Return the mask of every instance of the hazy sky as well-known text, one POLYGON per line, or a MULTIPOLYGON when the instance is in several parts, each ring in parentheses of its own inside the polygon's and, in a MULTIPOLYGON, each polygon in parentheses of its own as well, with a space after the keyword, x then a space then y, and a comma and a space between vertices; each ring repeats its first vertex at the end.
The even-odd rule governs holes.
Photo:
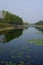
POLYGON ((22 20, 32 23, 34 23, 38 21, 43 19, 43 0, 0 0, 0 10, 5 10, 10 11, 10 12, 15 14, 18 15, 24 19, 22 20))

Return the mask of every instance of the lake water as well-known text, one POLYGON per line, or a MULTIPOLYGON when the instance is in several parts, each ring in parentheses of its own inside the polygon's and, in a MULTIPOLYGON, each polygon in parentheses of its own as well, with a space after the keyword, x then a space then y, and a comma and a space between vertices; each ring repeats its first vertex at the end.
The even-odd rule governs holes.
POLYGON ((43 30, 37 29, 39 28, 29 27, 28 29, 22 30, 18 30, 6 31, 0 32, 0 65, 43 65, 43 30))

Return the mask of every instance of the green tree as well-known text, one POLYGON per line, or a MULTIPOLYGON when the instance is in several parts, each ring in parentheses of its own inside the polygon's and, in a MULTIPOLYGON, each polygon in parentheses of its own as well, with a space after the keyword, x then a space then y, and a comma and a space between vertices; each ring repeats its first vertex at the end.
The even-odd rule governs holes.
POLYGON ((18 25, 22 25, 23 23, 23 22, 22 18, 18 16, 7 11, 2 11, 4 18, 3 19, 5 23, 13 24, 18 25))

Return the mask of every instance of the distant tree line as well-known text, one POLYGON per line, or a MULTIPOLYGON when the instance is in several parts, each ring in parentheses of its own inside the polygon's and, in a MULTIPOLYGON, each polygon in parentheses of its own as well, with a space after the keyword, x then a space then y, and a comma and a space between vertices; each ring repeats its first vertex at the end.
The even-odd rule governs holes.
POLYGON ((34 24, 39 25, 43 25, 43 20, 41 20, 36 23, 34 24))
POLYGON ((29 23, 28 22, 24 22, 23 25, 29 25, 29 23))
POLYGON ((22 25, 23 23, 23 19, 20 17, 7 11, 4 11, 3 9, 2 13, 3 15, 3 19, 0 18, 0 22, 5 23, 18 25, 22 25))

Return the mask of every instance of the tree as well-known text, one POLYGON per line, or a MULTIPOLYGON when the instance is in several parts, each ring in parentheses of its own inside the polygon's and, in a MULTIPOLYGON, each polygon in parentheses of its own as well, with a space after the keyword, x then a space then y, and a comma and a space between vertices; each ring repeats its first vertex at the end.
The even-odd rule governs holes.
POLYGON ((36 23, 34 24, 39 25, 43 25, 43 20, 41 20, 36 23))
POLYGON ((7 11, 2 11, 4 18, 3 19, 5 23, 13 24, 18 25, 22 25, 23 23, 23 22, 22 18, 18 16, 7 11))

